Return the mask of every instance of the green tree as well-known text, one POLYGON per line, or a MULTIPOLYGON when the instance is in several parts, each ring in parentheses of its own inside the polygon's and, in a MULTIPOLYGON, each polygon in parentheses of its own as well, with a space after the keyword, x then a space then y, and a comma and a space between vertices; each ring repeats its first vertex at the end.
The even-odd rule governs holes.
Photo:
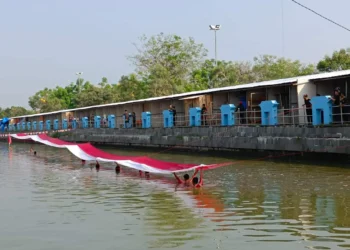
POLYGON ((324 60, 319 61, 317 65, 317 69, 321 72, 326 72, 350 69, 350 48, 346 49, 342 49, 338 51, 334 51, 332 55, 333 56, 329 56, 327 55, 322 59, 324 60))
POLYGON ((0 118, 7 117, 12 117, 21 116, 29 114, 32 114, 33 112, 23 107, 17 106, 11 106, 13 107, 2 109, 1 107, 0 110, 0 118))
POLYGON ((293 61, 293 60, 283 58, 279 58, 275 56, 269 55, 262 55, 254 58, 254 63, 253 70, 255 77, 255 81, 264 81, 285 78, 300 76, 311 74, 315 72, 315 68, 313 64, 304 65, 298 60, 293 61))
POLYGON ((108 83, 108 79, 105 77, 103 77, 101 82, 99 82, 97 86, 93 85, 89 82, 87 82, 81 86, 81 88, 80 92, 76 93, 75 94, 76 102, 76 106, 79 107, 90 106, 104 104, 111 103, 115 101, 114 87, 110 84, 108 83))
POLYGON ((129 58, 136 67, 136 70, 141 79, 146 79, 149 91, 149 97, 179 93, 183 92, 190 79, 191 73, 198 68, 203 59, 206 55, 207 51, 202 44, 197 44, 192 38, 184 39, 176 35, 165 35, 161 33, 157 35, 149 38, 145 36, 140 38, 140 44, 134 44, 137 49, 137 54, 130 57, 129 58))
POLYGON ((35 111, 40 112, 49 112, 62 109, 65 109, 69 107, 69 103, 71 102, 71 98, 68 94, 66 89, 59 87, 55 88, 57 89, 50 89, 46 88, 43 90, 39 91, 34 95, 29 98, 29 104, 31 108, 35 111))
POLYGON ((92 85, 89 89, 84 90, 80 92, 77 96, 77 107, 81 107, 98 105, 103 103, 103 95, 102 88, 95 86, 92 85))
POLYGON ((222 87, 240 84, 247 83, 255 81, 255 77, 250 63, 246 62, 217 61, 217 66, 214 60, 206 60, 199 69, 193 71, 191 84, 188 85, 186 89, 188 91, 210 88, 222 87))
POLYGON ((147 98, 149 96, 147 83, 144 81, 138 80, 137 75, 135 74, 131 74, 128 76, 122 76, 116 89, 117 97, 117 101, 125 101, 141 99, 147 98))

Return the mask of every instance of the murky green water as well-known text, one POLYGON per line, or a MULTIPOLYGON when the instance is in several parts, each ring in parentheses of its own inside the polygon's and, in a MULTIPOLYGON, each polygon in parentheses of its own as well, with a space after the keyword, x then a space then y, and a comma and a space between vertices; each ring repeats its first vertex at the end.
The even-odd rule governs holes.
MULTIPOLYGON (((39 154, 35 157, 29 154, 29 144, 14 144, 11 152, 5 144, 0 144, 0 249, 32 250, 73 249, 91 250, 102 249, 216 249, 350 249, 350 168, 293 165, 276 163, 248 161, 238 162, 232 166, 211 171, 205 173, 205 187, 201 190, 188 190, 175 186, 172 178, 161 178, 152 175, 150 180, 141 179, 132 171, 124 171, 117 176, 112 169, 113 165, 104 164, 99 172, 87 165, 82 167, 79 161, 66 151, 43 146, 35 146, 39 154)), ((227 159, 207 158, 197 156, 161 154, 156 156, 163 159, 176 161, 199 162, 227 161, 227 159)), ((122 154, 139 154, 139 152, 125 151, 122 154)))

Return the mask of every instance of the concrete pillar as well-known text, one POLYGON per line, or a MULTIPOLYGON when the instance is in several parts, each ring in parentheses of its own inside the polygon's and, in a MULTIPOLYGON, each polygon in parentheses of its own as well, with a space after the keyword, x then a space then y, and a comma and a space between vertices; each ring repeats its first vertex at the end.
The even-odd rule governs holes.
POLYGON ((82 120, 82 126, 84 129, 89 127, 88 124, 88 117, 83 117, 82 120))
POLYGON ((51 130, 51 121, 50 120, 46 120, 46 129, 47 131, 51 130))
POLYGON ((235 105, 231 104, 226 104, 228 105, 223 105, 220 107, 221 113, 221 126, 231 126, 235 125, 235 121, 234 117, 235 111, 235 105))
POLYGON ((271 100, 267 101, 262 101, 259 106, 261 107, 261 125, 267 126, 268 125, 278 125, 278 103, 274 100, 271 100))
POLYGON ((142 128, 150 128, 152 127, 151 118, 151 112, 142 112, 142 128))
POLYGON ((174 127, 174 119, 173 112, 168 110, 164 110, 163 113, 163 124, 164 128, 170 128, 174 127))
POLYGON ((331 96, 315 96, 311 98, 312 110, 312 123, 314 126, 322 124, 322 112, 323 114, 323 120, 324 120, 323 124, 328 125, 332 123, 333 121, 333 113, 331 96))
POLYGON ((190 108, 189 111, 189 120, 190 124, 188 124, 192 127, 193 126, 201 126, 201 109, 198 107, 194 107, 196 108, 190 108))
POLYGON ((109 128, 113 128, 113 130, 116 126, 115 119, 115 115, 111 114, 112 115, 108 115, 108 126, 109 128))
POLYGON ((67 119, 63 119, 62 124, 62 128, 63 130, 67 130, 68 128, 68 123, 67 119))
POLYGON ((59 130, 59 121, 60 120, 56 119, 54 121, 54 130, 59 130))
POLYGON ((100 127, 101 123, 101 117, 99 116, 95 116, 94 119, 94 128, 100 128, 101 126, 100 127))
POLYGON ((39 124, 39 130, 42 131, 43 131, 44 127, 44 125, 43 121, 40 121, 39 124))

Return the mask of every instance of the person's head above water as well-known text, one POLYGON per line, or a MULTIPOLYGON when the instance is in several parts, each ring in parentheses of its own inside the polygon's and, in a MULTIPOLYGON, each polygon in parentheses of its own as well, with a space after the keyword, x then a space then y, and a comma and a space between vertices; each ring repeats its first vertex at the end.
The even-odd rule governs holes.
POLYGON ((34 151, 34 155, 38 154, 36 153, 38 152, 34 151))
POLYGON ((121 169, 119 165, 117 164, 115 168, 115 170, 118 174, 119 173, 121 169))
POLYGON ((192 180, 193 185, 194 185, 198 184, 199 180, 198 177, 194 177, 192 180))
POLYGON ((185 181, 188 181, 190 177, 188 174, 185 174, 183 177, 185 181))
POLYGON ((120 173, 120 166, 118 164, 115 169, 116 174, 117 173, 120 173))

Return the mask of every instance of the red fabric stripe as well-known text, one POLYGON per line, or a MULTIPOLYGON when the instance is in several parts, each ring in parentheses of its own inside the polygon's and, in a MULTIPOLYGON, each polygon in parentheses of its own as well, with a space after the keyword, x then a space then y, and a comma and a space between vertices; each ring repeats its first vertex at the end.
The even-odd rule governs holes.
POLYGON ((54 144, 62 146, 65 145, 79 145, 77 144, 68 142, 55 138, 53 138, 46 135, 48 134, 39 134, 38 136, 40 139, 48 141, 54 144))

